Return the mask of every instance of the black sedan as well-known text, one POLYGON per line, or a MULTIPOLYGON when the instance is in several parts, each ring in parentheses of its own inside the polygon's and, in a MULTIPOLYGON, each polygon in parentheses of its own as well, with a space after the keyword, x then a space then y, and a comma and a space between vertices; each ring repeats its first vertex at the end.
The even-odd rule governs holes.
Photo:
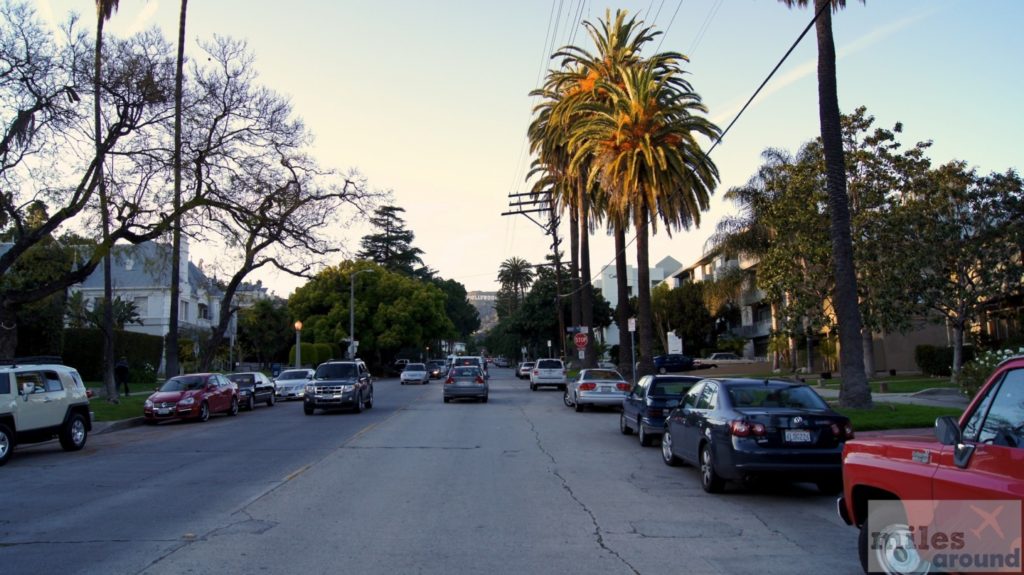
POLYGON ((694 376, 657 375, 649 375, 641 378, 623 401, 619 424, 620 432, 627 435, 637 432, 641 446, 653 446, 663 433, 666 415, 679 404, 683 396, 691 387, 703 378, 694 376))
POLYGON ((227 375, 228 379, 236 384, 238 388, 238 395, 240 407, 252 411, 257 403, 264 403, 268 406, 275 405, 276 389, 275 383, 261 372, 241 372, 227 375))
POLYGON ((772 476, 800 482, 814 482, 822 492, 835 493, 842 489, 841 458, 844 442, 853 437, 853 429, 848 418, 833 411, 817 393, 806 385, 782 380, 731 379, 705 379, 691 388, 678 407, 669 414, 662 440, 662 456, 665 463, 672 466, 687 463, 699 466, 703 490, 712 493, 722 492, 727 481, 744 481, 760 476, 772 476))

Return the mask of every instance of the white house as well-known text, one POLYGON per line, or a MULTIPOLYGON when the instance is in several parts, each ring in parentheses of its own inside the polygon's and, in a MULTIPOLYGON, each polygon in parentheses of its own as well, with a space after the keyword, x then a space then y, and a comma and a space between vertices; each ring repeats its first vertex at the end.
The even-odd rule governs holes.
MULTIPOLYGON (((601 290, 602 295, 610 304, 613 310, 617 307, 618 297, 618 287, 616 269, 614 265, 602 267, 600 278, 594 282, 595 287, 601 290)), ((682 265, 672 257, 666 257, 650 268, 650 282, 652 288, 669 277, 671 273, 679 269, 682 265)), ((618 344, 620 340, 617 325, 614 323, 604 330, 604 341, 610 346, 618 344)), ((636 293, 635 287, 637 283, 637 268, 630 265, 627 269, 627 284, 630 298, 636 293)))

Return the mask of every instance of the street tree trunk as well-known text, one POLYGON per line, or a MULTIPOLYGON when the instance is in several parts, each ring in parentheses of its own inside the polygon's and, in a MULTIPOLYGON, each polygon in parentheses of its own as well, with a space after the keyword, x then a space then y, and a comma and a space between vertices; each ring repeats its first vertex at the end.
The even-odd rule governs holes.
POLYGON ((111 261, 113 249, 109 241, 110 228, 108 200, 104 174, 104 153, 102 139, 102 117, 101 94, 102 62, 102 44, 105 16, 103 11, 98 8, 94 68, 94 137, 102 235, 103 242, 109 249, 103 260, 103 283, 104 287, 102 328, 103 344, 102 373, 108 402, 119 404, 119 394, 114 376, 114 341, 112 293, 112 270, 111 261))
POLYGON ((826 169, 830 223, 835 279, 834 306, 838 321, 842 383, 840 394, 840 405, 844 407, 865 408, 872 406, 871 394, 864 368, 864 355, 861 334, 862 325, 858 302, 857 279, 854 265, 843 146, 838 102, 834 43, 832 33, 830 0, 815 0, 815 8, 822 13, 815 22, 818 44, 819 115, 826 169))
POLYGON ((586 194, 581 194, 580 211, 580 228, 579 232, 580 254, 580 276, 581 282, 580 289, 581 325, 588 327, 588 337, 583 364, 583 368, 592 368, 597 366, 595 332, 593 324, 594 301, 593 288, 591 284, 591 274, 589 240, 589 205, 586 194))
POLYGON ((632 361, 632 344, 631 335, 628 329, 628 321, 631 316, 631 312, 629 304, 628 283, 628 274, 626 256, 625 226, 617 220, 614 224, 614 235, 617 294, 616 311, 616 323, 619 333, 619 359, 618 364, 620 373, 628 380, 632 381, 634 368, 632 361))
POLYGON ((636 226, 637 234, 637 270, 638 324, 639 350, 640 354, 638 373, 640 377, 654 373, 653 354, 654 331, 652 314, 650 282, 648 222, 649 212, 640 208, 636 226))

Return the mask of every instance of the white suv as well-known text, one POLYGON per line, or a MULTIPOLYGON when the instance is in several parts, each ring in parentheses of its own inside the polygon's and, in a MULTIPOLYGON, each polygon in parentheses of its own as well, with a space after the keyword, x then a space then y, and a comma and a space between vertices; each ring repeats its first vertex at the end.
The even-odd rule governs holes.
POLYGON ((57 438, 65 451, 75 451, 83 448, 92 425, 87 391, 80 375, 75 369, 56 363, 34 362, 30 359, 10 361, 6 359, 0 367, 0 466, 4 465, 10 458, 16 444, 39 442, 57 438))
POLYGON ((530 389, 535 392, 539 386, 553 386, 565 391, 567 382, 566 369, 561 359, 538 359, 530 373, 530 389))

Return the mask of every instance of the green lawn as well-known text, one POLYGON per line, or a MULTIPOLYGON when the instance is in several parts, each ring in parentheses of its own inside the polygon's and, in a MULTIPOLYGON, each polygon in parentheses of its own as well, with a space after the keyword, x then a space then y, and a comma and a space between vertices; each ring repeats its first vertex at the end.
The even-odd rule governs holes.
POLYGON ((861 431, 914 428, 933 428, 936 417, 945 415, 960 416, 963 410, 959 408, 952 408, 876 402, 873 409, 844 409, 833 406, 836 411, 850 418, 855 431, 861 431))
POLYGON ((119 404, 113 404, 107 401, 105 397, 93 397, 90 401, 90 408, 94 414, 94 421, 114 421, 142 416, 143 414, 143 405, 149 394, 148 392, 143 394, 135 395, 128 397, 119 397, 119 404))

